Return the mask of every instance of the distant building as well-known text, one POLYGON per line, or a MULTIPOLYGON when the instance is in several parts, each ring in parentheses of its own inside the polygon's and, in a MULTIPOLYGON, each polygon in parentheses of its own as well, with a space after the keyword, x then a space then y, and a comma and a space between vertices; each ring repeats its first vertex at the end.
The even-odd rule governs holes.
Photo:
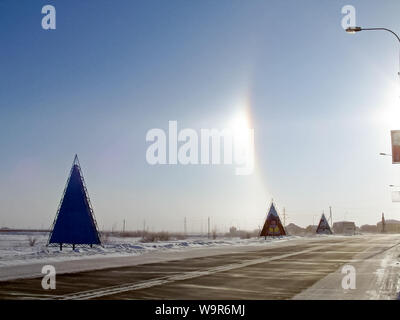
MULTIPOLYGON (((396 220, 385 220, 384 227, 385 228, 384 231, 388 233, 400 233, 400 221, 396 220)), ((378 232, 382 232, 383 228, 382 226, 382 222, 378 222, 377 225, 377 230, 378 232)))
POLYGON ((341 221, 339 222, 335 222, 333 225, 333 229, 334 233, 339 234, 350 235, 354 235, 356 232, 356 227, 354 222, 345 221, 341 221))
POLYGON ((315 225, 311 225, 307 226, 305 230, 306 232, 306 234, 315 234, 317 230, 317 227, 319 226, 315 225))
POLYGON ((288 234, 293 235, 297 235, 301 236, 305 235, 305 229, 298 226, 293 223, 290 223, 290 224, 285 227, 287 228, 285 228, 288 234))
POLYGON ((363 232, 375 233, 378 232, 378 229, 376 225, 363 225, 360 227, 360 231, 363 232))
POLYGON ((236 227, 232 226, 231 228, 230 226, 229 233, 232 235, 236 235, 238 231, 236 227))

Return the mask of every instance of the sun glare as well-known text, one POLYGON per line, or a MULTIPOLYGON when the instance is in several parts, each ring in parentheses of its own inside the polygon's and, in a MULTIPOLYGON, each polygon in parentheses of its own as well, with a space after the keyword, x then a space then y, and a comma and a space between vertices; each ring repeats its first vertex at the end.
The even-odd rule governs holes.
POLYGON ((233 131, 236 132, 241 132, 245 131, 250 128, 249 120, 246 112, 245 111, 241 111, 236 114, 235 115, 231 121, 228 127, 233 131))
POLYGON ((389 130, 396 130, 400 129, 400 94, 399 85, 396 83, 389 87, 387 92, 385 96, 385 100, 382 108, 379 112, 379 119, 382 126, 389 130))
POLYGON ((236 113, 235 113, 231 119, 228 123, 227 128, 232 131, 234 142, 234 146, 235 152, 242 154, 247 152, 251 152, 254 142, 252 139, 251 130, 251 126, 249 116, 246 108, 243 108, 236 113))

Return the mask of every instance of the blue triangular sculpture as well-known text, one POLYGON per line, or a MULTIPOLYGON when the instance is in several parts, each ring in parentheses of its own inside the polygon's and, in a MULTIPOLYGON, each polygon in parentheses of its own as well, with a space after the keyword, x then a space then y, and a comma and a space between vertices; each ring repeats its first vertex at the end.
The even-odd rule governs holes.
POLYGON ((86 189, 77 156, 75 156, 74 162, 70 174, 56 217, 53 224, 53 228, 49 238, 48 244, 59 244, 61 249, 63 244, 70 244, 74 247, 77 245, 88 245, 101 244, 99 233, 97 229, 97 225, 86 189))

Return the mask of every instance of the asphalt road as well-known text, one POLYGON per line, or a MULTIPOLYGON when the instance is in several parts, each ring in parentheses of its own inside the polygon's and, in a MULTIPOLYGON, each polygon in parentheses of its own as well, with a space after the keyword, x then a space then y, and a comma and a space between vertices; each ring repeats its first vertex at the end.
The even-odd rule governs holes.
MULTIPOLYGON (((400 236, 386 235, 371 235, 367 236, 341 237, 329 237, 293 243, 288 241, 278 246, 264 248, 260 250, 244 251, 226 254, 129 266, 92 271, 57 275, 57 290, 42 290, 41 278, 6 281, 0 282, 0 299, 179 299, 269 299, 316 298, 316 292, 323 292, 326 296, 318 294, 319 298, 341 298, 339 294, 346 294, 341 287, 342 276, 338 276, 341 266, 352 262, 363 270, 363 281, 369 282, 366 289, 370 291, 377 277, 375 270, 369 266, 381 263, 389 251, 395 259, 399 251, 400 236)), ((394 282, 387 296, 395 299, 398 281, 397 268, 385 281, 389 283, 394 282)), ((359 289, 358 298, 366 298, 359 289)))

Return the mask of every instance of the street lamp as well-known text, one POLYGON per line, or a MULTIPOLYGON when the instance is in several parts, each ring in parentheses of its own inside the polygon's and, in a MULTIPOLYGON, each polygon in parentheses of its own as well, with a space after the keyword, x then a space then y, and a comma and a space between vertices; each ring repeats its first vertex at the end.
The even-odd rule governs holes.
MULTIPOLYGON (((346 29, 347 34, 348 33, 354 33, 362 31, 384 31, 389 32, 395 36, 399 43, 400 43, 400 37, 393 31, 389 29, 385 28, 370 28, 354 27, 350 27, 346 29)), ((400 69, 400 52, 399 54, 399 71, 400 69)), ((399 77, 400 75, 400 70, 398 73, 399 77)))
POLYGON ((346 29, 346 32, 349 33, 355 33, 363 30, 362 29, 361 27, 350 27, 346 29))
POLYGON ((400 37, 393 31, 389 29, 385 28, 368 28, 354 27, 350 27, 346 29, 347 34, 348 33, 354 33, 362 31, 386 31, 391 33, 396 37, 400 44, 400 37))
POLYGON ((384 156, 388 156, 392 157, 392 155, 390 154, 385 153, 381 153, 378 155, 384 156))

